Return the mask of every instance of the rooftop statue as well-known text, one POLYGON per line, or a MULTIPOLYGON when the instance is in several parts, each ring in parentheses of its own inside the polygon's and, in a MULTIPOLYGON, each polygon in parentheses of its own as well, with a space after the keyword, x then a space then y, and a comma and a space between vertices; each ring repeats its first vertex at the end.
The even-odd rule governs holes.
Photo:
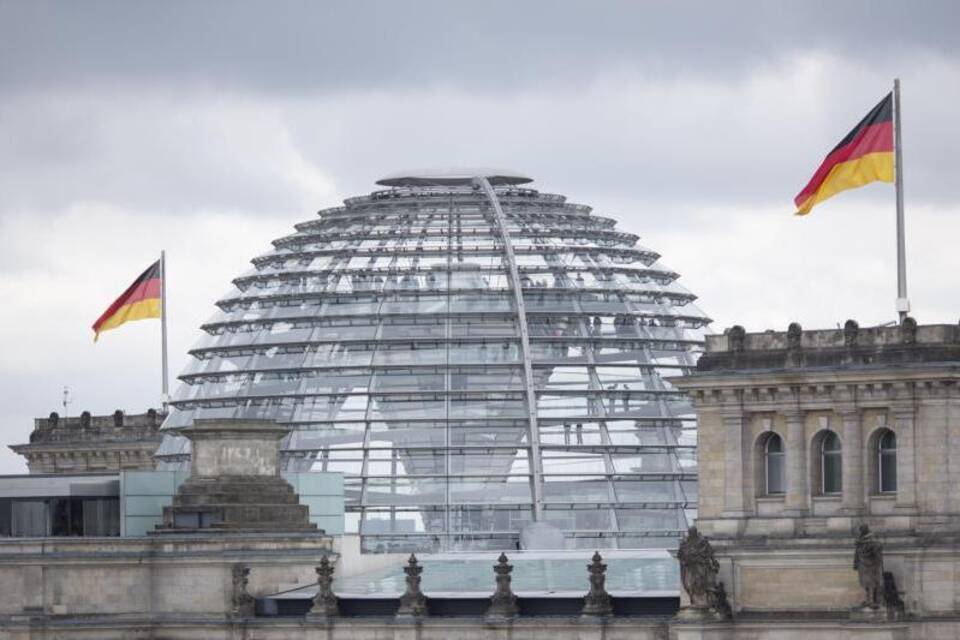
POLYGON ((690 610, 708 612, 714 617, 729 618, 730 610, 723 584, 717 581, 719 566, 708 539, 700 534, 696 527, 692 526, 678 548, 677 557, 679 561, 682 585, 690 600, 690 610))
POLYGON ((856 543, 853 566, 858 573, 859 582, 865 593, 864 607, 879 608, 883 603, 884 578, 882 545, 871 531, 867 525, 861 525, 856 543))

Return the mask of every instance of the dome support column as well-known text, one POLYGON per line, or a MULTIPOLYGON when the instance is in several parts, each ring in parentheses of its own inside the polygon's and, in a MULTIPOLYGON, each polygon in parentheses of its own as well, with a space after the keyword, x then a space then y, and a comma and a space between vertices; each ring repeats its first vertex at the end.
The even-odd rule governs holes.
POLYGON ((535 521, 543 521, 543 483, 536 395, 534 384, 528 326, 521 283, 512 245, 506 226, 504 214, 495 191, 487 178, 483 176, 474 176, 473 181, 483 189, 492 206, 498 234, 504 247, 504 254, 507 260, 510 286, 514 294, 521 341, 521 353, 523 362, 525 387, 528 410, 528 432, 529 438, 534 512, 533 517, 535 521))

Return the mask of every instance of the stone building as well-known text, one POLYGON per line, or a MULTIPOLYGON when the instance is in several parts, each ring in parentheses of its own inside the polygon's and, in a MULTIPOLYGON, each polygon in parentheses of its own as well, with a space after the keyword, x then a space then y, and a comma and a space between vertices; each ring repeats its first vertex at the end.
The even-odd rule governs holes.
POLYGON ((669 615, 676 607, 675 598, 650 598, 645 604, 611 597, 605 592, 605 565, 598 553, 583 573, 582 592, 566 598, 515 598, 510 591, 509 566, 505 557, 498 564, 497 592, 505 602, 519 601, 519 607, 490 609, 495 575, 490 571, 488 591, 431 602, 419 588, 422 569, 411 555, 407 567, 407 592, 341 600, 330 589, 333 564, 341 577, 363 561, 309 522, 307 512, 280 475, 280 440, 289 430, 268 421, 232 420, 201 420, 182 432, 192 443, 191 473, 164 511, 164 522, 152 535, 129 538, 14 538, 0 543, 0 640, 174 638, 185 639, 237 638, 354 640, 542 637, 576 640, 663 640, 669 615), (292 601, 283 597, 312 588, 312 594, 292 601), (641 616, 624 616, 623 611, 639 611, 641 616))
POLYGON ((28 444, 10 445, 10 449, 25 458, 31 474, 65 474, 95 472, 112 472, 124 470, 151 470, 155 468, 153 454, 161 442, 160 427, 167 414, 151 409, 142 414, 126 414, 120 410, 105 416, 93 416, 86 411, 75 417, 61 417, 53 411, 48 418, 37 418, 28 444))
POLYGON ((14 540, 0 544, 0 638, 261 638, 265 639, 504 638, 687 640, 791 640, 803 638, 893 640, 948 639, 960 636, 960 550, 960 499, 952 489, 960 478, 960 425, 953 419, 959 408, 960 326, 918 326, 909 318, 900 326, 861 329, 852 321, 839 330, 746 333, 739 327, 709 339, 695 374, 672 381, 690 394, 700 423, 700 534, 691 529, 679 552, 681 581, 690 596, 677 611, 676 598, 627 598, 606 592, 604 573, 622 560, 596 555, 583 575, 581 590, 545 599, 522 590, 525 567, 509 581, 510 562, 525 565, 522 552, 491 566, 487 583, 465 585, 471 594, 421 591, 420 580, 432 570, 408 559, 406 592, 341 598, 337 590, 349 582, 350 571, 371 557, 347 552, 342 543, 311 526, 279 480, 281 426, 253 420, 199 421, 182 433, 195 442, 191 474, 164 513, 164 524, 152 535, 138 538, 14 540), (493 615, 490 603, 502 601, 516 604, 493 615), (403 603, 418 602, 413 614, 403 603))
POLYGON ((842 637, 847 638, 955 638, 960 636, 960 583, 955 576, 960 562, 960 494, 955 489, 960 481, 960 393, 960 327, 953 325, 919 326, 909 317, 899 326, 860 329, 853 320, 838 330, 803 331, 795 324, 786 332, 745 333, 740 326, 710 338, 694 375, 672 381, 691 394, 699 419, 699 530, 711 541, 733 617, 733 622, 678 626, 679 637, 760 638, 842 637), (854 570, 854 552, 859 531, 882 546, 880 593, 872 603, 863 572, 854 570))

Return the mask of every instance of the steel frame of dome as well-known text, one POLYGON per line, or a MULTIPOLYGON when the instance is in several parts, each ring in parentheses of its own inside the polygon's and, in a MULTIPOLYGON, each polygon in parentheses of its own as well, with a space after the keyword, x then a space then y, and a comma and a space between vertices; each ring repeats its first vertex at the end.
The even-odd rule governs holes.
POLYGON ((521 529, 531 521, 548 521, 562 530, 570 548, 636 548, 674 545, 691 520, 696 501, 695 422, 689 402, 663 379, 693 367, 709 319, 691 303, 696 297, 675 282, 677 274, 660 264, 658 254, 636 245, 637 236, 615 230, 615 220, 591 214, 591 208, 519 185, 530 180, 511 172, 446 171, 432 184, 428 172, 384 178, 392 188, 345 200, 344 206, 321 211, 319 219, 295 225, 296 233, 275 241, 273 250, 252 260, 254 268, 233 281, 236 288, 219 302, 181 377, 158 456, 161 468, 184 468, 189 457, 189 443, 175 432, 200 417, 271 418, 294 428, 284 443, 284 467, 292 471, 340 471, 344 473, 348 530, 360 533, 363 551, 516 549, 521 529))

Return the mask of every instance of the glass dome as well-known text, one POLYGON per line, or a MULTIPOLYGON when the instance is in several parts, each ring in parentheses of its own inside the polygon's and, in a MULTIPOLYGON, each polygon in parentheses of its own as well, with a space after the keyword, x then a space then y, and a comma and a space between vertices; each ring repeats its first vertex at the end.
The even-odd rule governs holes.
POLYGON ((616 230, 614 219, 593 214, 591 208, 520 185, 530 180, 510 172, 450 171, 388 176, 389 188, 351 199, 298 226, 238 277, 190 352, 157 455, 162 469, 182 468, 189 460, 189 443, 175 432, 197 418, 268 418, 293 427, 284 444, 283 467, 290 471, 336 471, 344 473, 348 532, 359 532, 364 551, 514 550, 527 523, 546 522, 561 530, 568 548, 641 548, 673 546, 692 519, 696 502, 695 419, 690 404, 664 378, 685 373, 695 364, 709 320, 657 253, 636 244, 636 235, 616 230))

